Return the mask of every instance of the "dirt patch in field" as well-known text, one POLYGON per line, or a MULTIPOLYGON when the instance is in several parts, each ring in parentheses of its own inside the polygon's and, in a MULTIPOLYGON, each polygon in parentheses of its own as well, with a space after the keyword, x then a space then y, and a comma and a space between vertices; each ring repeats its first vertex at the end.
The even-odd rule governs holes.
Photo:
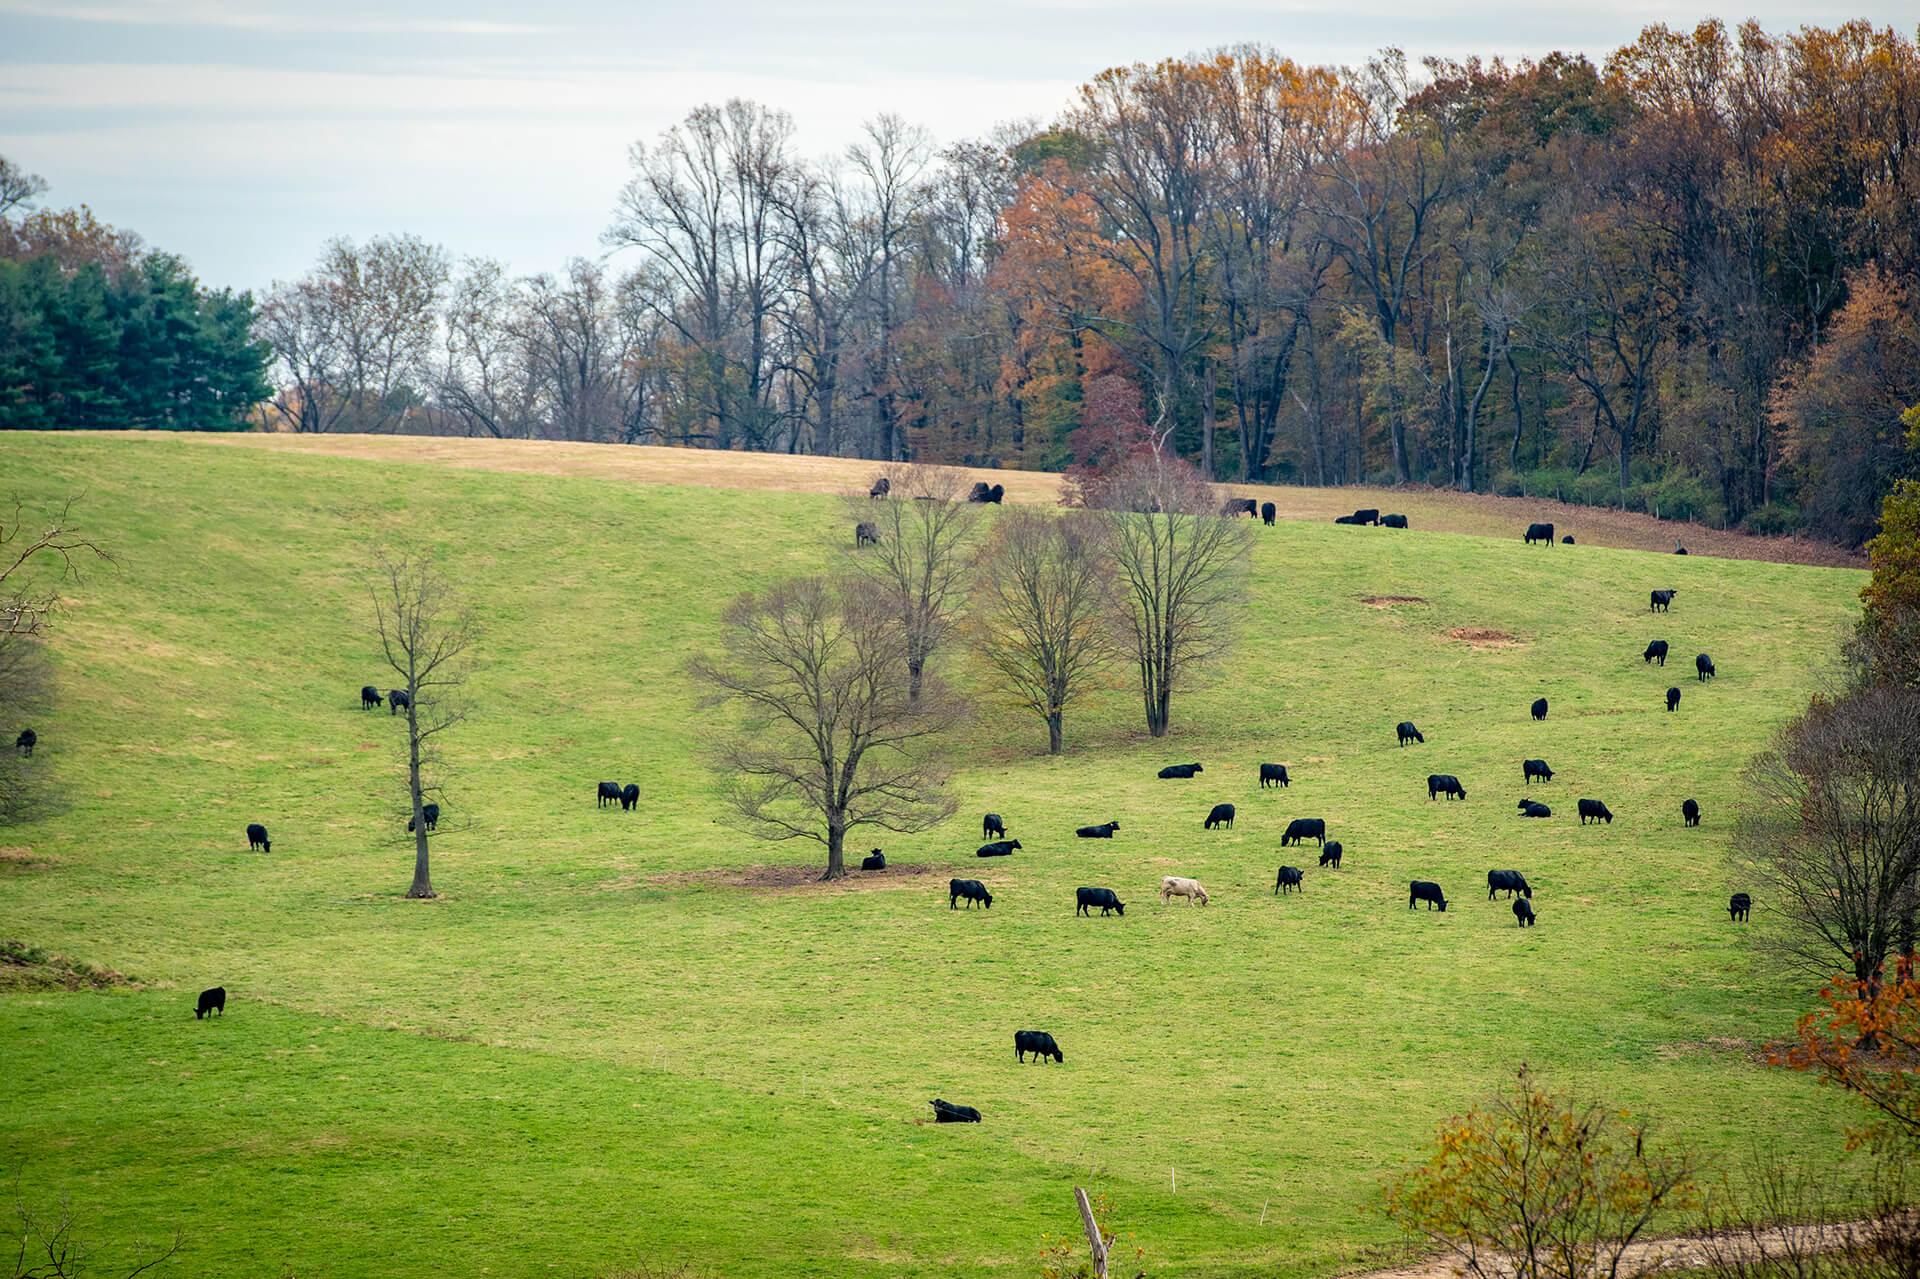
POLYGON ((25 871, 45 869, 55 864, 57 859, 43 855, 36 855, 30 846, 5 846, 0 848, 0 871, 11 870, 25 871))
POLYGON ((1701 1040, 1675 1041, 1660 1045, 1656 1050, 1657 1055, 1666 1061, 1702 1054, 1734 1054, 1746 1057, 1761 1064, 1767 1064, 1770 1053, 1768 1048, 1751 1040, 1729 1037, 1709 1037, 1701 1040))
POLYGON ((1495 649, 1517 647, 1524 642, 1510 633, 1498 629, 1479 627, 1454 627, 1446 632, 1448 637, 1477 649, 1495 649))
POLYGON ((1400 595, 1362 596, 1360 602, 1373 608, 1386 608, 1403 605, 1426 604, 1430 602, 1424 597, 1400 595))
MULTIPOLYGON (((955 877, 958 873, 954 867, 920 863, 889 863, 885 871, 863 871, 851 868, 846 876, 828 882, 821 879, 821 867, 816 864, 779 864, 664 873, 637 880, 625 877, 602 886, 608 889, 633 886, 639 882, 662 887, 713 885, 765 892, 830 892, 884 889, 932 877, 955 877)), ((850 864, 857 868, 857 859, 850 864)))
POLYGON ((56 955, 18 941, 0 941, 0 991, 88 990, 135 984, 132 978, 111 969, 104 969, 56 955))

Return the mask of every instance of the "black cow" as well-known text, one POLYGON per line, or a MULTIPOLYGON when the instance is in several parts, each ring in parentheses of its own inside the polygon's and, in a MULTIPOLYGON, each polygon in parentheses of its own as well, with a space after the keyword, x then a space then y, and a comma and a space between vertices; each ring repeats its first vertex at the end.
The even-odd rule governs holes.
POLYGON ((988 812, 983 817, 983 838, 997 835, 1005 837, 1006 831, 1003 820, 998 813, 988 812))
POLYGON ((406 690, 389 689, 388 694, 388 704, 390 716, 397 714, 398 710, 411 708, 410 697, 406 690))
POLYGON ((1609 825, 1614 817, 1603 801, 1583 798, 1578 800, 1578 809, 1581 825, 1588 824, 1589 820, 1596 822, 1604 821, 1609 825))
POLYGON ((1263 763, 1259 764, 1259 785, 1264 789, 1271 783, 1284 788, 1290 786, 1290 780, 1287 768, 1284 764, 1263 763))
POLYGON ((1540 541, 1551 547, 1554 542, 1554 525, 1550 523, 1534 523, 1529 525, 1525 535, 1525 541, 1528 546, 1540 541))
POLYGON ((869 855, 863 858, 860 867, 863 871, 881 871, 886 869, 886 861, 883 851, 876 848, 871 851, 869 855))
POLYGON ((1549 818, 1552 814, 1549 806, 1529 799, 1522 799, 1518 804, 1520 816, 1530 818, 1549 818))
POLYGON ((1121 824, 1117 821, 1112 821, 1106 823, 1080 827, 1075 831, 1078 838, 1104 839, 1110 839, 1121 824))
POLYGON ((988 491, 986 501, 991 504, 1002 504, 1005 491, 1003 485, 996 483, 988 491))
POLYGON ((22 730, 18 735, 15 743, 18 753, 23 757, 32 757, 37 743, 37 734, 35 730, 28 728, 22 730))
POLYGON ((976 481, 970 489, 967 500, 971 503, 984 503, 990 501, 991 488, 985 481, 976 481))
POLYGON ((1277 511, 1274 502, 1269 501, 1262 503, 1260 513, 1263 523, 1269 527, 1275 524, 1277 511))
POLYGON ((1529 899, 1532 895, 1530 886, 1522 873, 1514 870, 1489 870, 1487 877, 1489 892, 1489 900, 1493 900, 1498 892, 1505 891, 1511 896, 1520 894, 1529 899))
POLYGON ((1532 927, 1536 923, 1534 911, 1529 900, 1525 898, 1514 898, 1512 905, 1512 909, 1519 927, 1532 927))
POLYGON ((980 1111, 973 1107, 951 1103, 935 1097, 930 1103, 934 1111, 936 1124, 953 1123, 981 1123, 980 1111))
POLYGON ((1651 663, 1655 662, 1663 668, 1668 655, 1669 647, 1667 640, 1654 640, 1649 642, 1643 654, 1643 663, 1651 663))
POLYGON ((1575 539, 1573 535, 1569 534, 1563 536, 1561 539, 1562 544, 1572 545, 1575 544, 1575 539))
POLYGON ((1650 611, 1665 612, 1670 610, 1670 605, 1678 590, 1654 590, 1650 592, 1650 611))
MULTIPOLYGON (((426 829, 431 832, 436 830, 440 809, 439 804, 430 802, 422 805, 421 815, 424 819, 426 829)), ((408 825, 408 833, 414 833, 416 829, 415 819, 410 817, 408 825)))
POLYGON ((1204 771, 1202 765, 1198 763, 1165 766, 1159 771, 1158 777, 1162 779, 1191 779, 1197 774, 1204 771))
POLYGON ((1716 670, 1713 662, 1709 654, 1701 653, 1696 656, 1695 661, 1696 665, 1697 679, 1702 682, 1716 676, 1716 670))
POLYGON ((1380 512, 1378 508, 1364 508, 1354 511, 1352 518, 1354 523, 1363 525, 1378 526, 1380 519, 1380 512))
POLYGON ((1364 523, 1354 516, 1348 515, 1342 516, 1334 517, 1333 522, 1337 525, 1358 525, 1364 523))
POLYGON ((1124 918, 1124 905, 1112 889, 1097 887, 1081 887, 1076 890, 1076 916, 1086 915, 1094 908, 1099 908, 1102 917, 1114 912, 1124 918))
POLYGON ((1428 909, 1432 910, 1436 906, 1443 914, 1447 909, 1447 902, 1439 885, 1431 881, 1416 881, 1410 881, 1409 910, 1413 909, 1416 902, 1424 901, 1428 903, 1428 909))
POLYGON ((1541 697, 1532 703, 1530 709, 1532 718, 1536 721, 1543 721, 1547 718, 1549 707, 1548 699, 1541 697))
POLYGON ((1537 777, 1544 782, 1550 782, 1555 774, 1544 759, 1528 759, 1523 761, 1523 774, 1524 784, 1529 784, 1537 777))
POLYGON ((1310 837, 1315 838, 1318 844, 1324 848, 1326 844, 1325 835, 1326 831, 1325 820, 1320 818, 1298 818, 1291 821, 1283 834, 1282 843, 1283 847, 1293 844, 1303 843, 1304 839, 1310 837))
POLYGON ((640 796, 640 789, 637 784, 630 783, 621 788, 619 799, 622 811, 632 811, 637 807, 637 803, 640 796))
POLYGON ((968 901, 970 910, 975 902, 980 902, 986 910, 991 908, 993 896, 979 880, 954 878, 950 880, 950 909, 957 909, 957 901, 963 899, 968 901))
POLYGON ((1221 514, 1228 517, 1236 517, 1243 513, 1251 517, 1257 516, 1258 506, 1254 499, 1229 497, 1222 503, 1221 514))
POLYGON ((874 524, 862 521, 856 524, 855 532, 856 538, 856 548, 872 545, 878 545, 880 539, 878 531, 874 524))
POLYGON ((1751 896, 1743 891, 1732 895, 1729 901, 1730 920, 1737 922, 1748 919, 1751 907, 1751 896))
POLYGON ((226 994, 224 987, 217 987, 204 990, 199 995, 196 1008, 196 1020, 202 1019, 210 1012, 218 1014, 223 1017, 226 994))
POLYGON ((1319 865, 1323 868, 1330 866, 1336 870, 1340 868, 1343 852, 1343 844, 1339 841, 1326 841, 1322 847, 1319 859, 1319 865))
POLYGON ((1382 526, 1393 529, 1399 529, 1404 530, 1409 528, 1408 518, 1403 514, 1389 513, 1382 517, 1380 522, 1382 526))
POLYGON ((619 783, 610 781, 602 781, 597 784, 596 807, 602 807, 620 802, 622 795, 622 788, 619 783))
POLYGON ((364 686, 361 690, 361 698, 363 710, 369 710, 377 708, 383 704, 383 699, 378 689, 374 686, 364 686))
POLYGON ((257 849, 267 853, 271 853, 271 844, 267 829, 262 823, 249 823, 246 828, 246 834, 249 841, 249 851, 257 849))
POLYGON ((1675 712, 1681 699, 1681 690, 1677 687, 1670 687, 1666 693, 1666 707, 1669 712, 1675 712))
POLYGON ((1434 774, 1427 777, 1430 801, 1443 793, 1450 799, 1457 798, 1464 801, 1467 797, 1467 793, 1455 775, 1434 774))
POLYGON ((1235 813, 1234 805, 1227 803, 1222 803, 1214 806, 1205 820, 1203 829, 1212 830, 1223 825, 1228 829, 1232 829, 1235 813))
POLYGON ((1278 868, 1274 892, 1278 894, 1287 891, 1303 890, 1303 873, 1300 868, 1284 865, 1278 868))
POLYGON ((887 497, 890 493, 891 486, 889 478, 883 475, 875 480, 869 491, 869 499, 878 499, 887 497))
POLYGON ((1699 827, 1701 818, 1701 811, 1696 799, 1688 798, 1683 801, 1681 808, 1685 827, 1699 827))
POLYGON ((1399 745, 1403 747, 1410 741, 1416 741, 1424 744, 1424 736, 1412 721, 1402 721, 1397 725, 1396 730, 1399 745))
POLYGON ((1045 1060, 1049 1058, 1058 1063, 1064 1063, 1064 1056, 1049 1032, 1020 1030, 1014 1034, 1017 1060, 1023 1061, 1028 1054, 1035 1054, 1036 1060, 1045 1060))
POLYGON ((986 843, 980 846, 975 853, 979 857, 988 857, 1009 856, 1015 851, 1022 847, 1019 840, 1004 840, 986 843))
POLYGON ((1683 545, 1676 542, 1675 555, 1689 555, 1689 550, 1683 545))

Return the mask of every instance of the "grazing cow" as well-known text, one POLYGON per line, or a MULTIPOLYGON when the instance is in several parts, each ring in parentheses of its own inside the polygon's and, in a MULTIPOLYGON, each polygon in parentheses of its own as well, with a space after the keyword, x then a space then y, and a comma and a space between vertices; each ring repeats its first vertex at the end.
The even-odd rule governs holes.
POLYGON ((619 783, 610 781, 602 781, 597 784, 596 807, 603 807, 620 802, 622 794, 622 788, 619 783))
POLYGON ((864 547, 868 545, 878 545, 880 540, 878 530, 874 524, 862 521, 856 524, 856 548, 864 547))
POLYGON ((1505 891, 1511 896, 1518 894, 1530 899, 1532 895, 1530 886, 1522 873, 1514 870, 1489 870, 1487 877, 1489 892, 1489 900, 1493 900, 1498 892, 1505 891))
POLYGON ((1538 541, 1551 547, 1554 542, 1554 525, 1550 523, 1534 523, 1529 525, 1525 534, 1525 541, 1527 545, 1531 545, 1538 541))
POLYGON ((1701 683, 1716 676, 1716 671, 1713 661, 1708 654, 1700 653, 1695 658, 1697 678, 1701 683))
POLYGON ((1562 537, 1561 540, 1562 544, 1572 545, 1575 544, 1575 539, 1573 535, 1567 534, 1562 537))
POLYGON ((1676 542, 1676 548, 1674 553, 1677 555, 1689 555, 1689 550, 1683 545, 1676 542))
POLYGON ((361 690, 361 698, 363 710, 370 710, 380 707, 383 703, 383 699, 378 689, 374 686, 364 686, 361 690))
POLYGON ((1380 521, 1381 525, 1387 528, 1405 530, 1409 528, 1409 523, 1407 518, 1404 514, 1388 513, 1380 521))
POLYGON ((223 1017, 226 994, 224 987, 217 987, 204 990, 199 995, 196 1008, 196 1020, 202 1019, 210 1012, 218 1014, 223 1017))
POLYGON ((640 789, 637 784, 630 783, 622 787, 619 798, 622 811, 632 811, 637 807, 637 803, 640 796, 640 789))
POLYGON ((1434 774, 1427 777, 1430 801, 1442 794, 1446 795, 1450 800, 1456 798, 1464 801, 1467 797, 1467 793, 1455 775, 1434 774))
POLYGON ((1323 868, 1330 866, 1336 870, 1340 868, 1343 852, 1343 844, 1339 841, 1328 841, 1323 845, 1319 859, 1319 865, 1323 868))
POLYGON ((863 871, 881 871, 886 869, 886 861, 883 851, 876 848, 871 851, 869 855, 863 858, 860 867, 863 871))
POLYGON ((410 709, 412 704, 409 695, 406 690, 389 689, 388 694, 388 704, 390 715, 395 715, 401 709, 410 709))
POLYGON ((1033 1054, 1038 1061, 1050 1058, 1057 1063, 1064 1063, 1064 1056, 1049 1032, 1020 1030, 1015 1032, 1016 1058, 1023 1062, 1027 1054, 1033 1054))
POLYGON ((1692 798, 1686 798, 1683 802, 1681 807, 1685 827, 1699 827, 1701 818, 1701 810, 1696 800, 1692 798))
POLYGON ((1002 504, 1005 491, 1003 485, 996 483, 988 490, 986 501, 992 504, 1002 504))
POLYGON ((1088 915, 1091 909, 1098 908, 1103 917, 1114 912, 1124 918, 1124 905, 1112 889, 1097 887, 1081 887, 1076 890, 1076 916, 1088 915))
MULTIPOLYGON (((437 803, 430 802, 422 805, 421 815, 425 823, 426 830, 430 832, 436 831, 440 808, 437 803)), ((409 833, 415 833, 416 827, 416 820, 410 817, 407 828, 409 833)))
POLYGON ((991 490, 989 485, 983 481, 976 481, 972 486, 966 500, 971 503, 984 503, 988 501, 991 490))
POLYGON ((1364 508, 1354 511, 1352 518, 1355 524, 1377 526, 1380 520, 1380 512, 1378 508, 1364 508))
POLYGON ((1271 501, 1263 502, 1260 508, 1260 513, 1263 523, 1268 526, 1274 526, 1277 513, 1275 504, 1271 501))
POLYGON ((1163 876, 1160 898, 1164 906, 1174 896, 1185 897, 1189 902, 1190 906, 1196 904, 1203 906, 1208 904, 1209 898, 1205 888, 1195 879, 1179 876, 1163 876))
POLYGON ((1676 711, 1681 698, 1681 690, 1677 687, 1670 687, 1666 693, 1666 707, 1669 713, 1676 711))
POLYGON ((1005 837, 1006 831, 1003 820, 999 814, 988 811, 983 818, 983 838, 994 836, 1005 837))
POLYGON ((1080 838, 1101 839, 1110 839, 1121 824, 1117 821, 1112 821, 1106 823, 1081 827, 1076 830, 1076 836, 1080 838))
POLYGON ((1744 921, 1748 919, 1751 907, 1751 896, 1744 891, 1731 895, 1729 902, 1730 919, 1735 922, 1744 921))
POLYGON ((1158 777, 1162 779, 1191 779, 1197 774, 1204 771, 1202 765, 1198 763, 1171 765, 1159 770, 1158 777))
POLYGON ((1676 588, 1667 590, 1654 590, 1650 592, 1650 611, 1665 612, 1670 610, 1671 601, 1677 592, 1676 588))
POLYGON ((1403 747, 1410 741, 1416 741, 1424 744, 1424 736, 1412 721, 1402 721, 1397 725, 1396 730, 1399 745, 1403 747))
POLYGON ((1550 782, 1555 774, 1544 759, 1528 759, 1523 761, 1523 772, 1524 784, 1530 784, 1537 777, 1544 782, 1550 782))
POLYGON ((1353 525, 1358 524, 1361 522, 1349 514, 1332 518, 1335 525, 1353 525))
POLYGON ((262 823, 249 823, 246 828, 246 834, 249 841, 249 851, 257 849, 267 853, 271 853, 271 844, 267 829, 262 823))
POLYGON ((993 896, 980 881, 972 879, 955 879, 950 879, 950 909, 957 909, 957 901, 963 899, 968 900, 970 910, 975 902, 980 902, 986 910, 991 908, 993 896))
POLYGON ((1291 784, 1287 768, 1284 764, 1262 763, 1259 766, 1259 785, 1264 789, 1271 783, 1284 788, 1291 784))
POLYGON ((880 499, 889 496, 891 487, 889 478, 883 475, 874 481, 869 491, 869 499, 880 499))
POLYGON ((1298 890, 1303 891, 1303 871, 1299 868, 1291 866, 1282 866, 1278 868, 1274 892, 1276 894, 1298 890))
POLYGON ((1512 905, 1512 909, 1519 927, 1532 927, 1536 923, 1534 911, 1529 900, 1525 898, 1514 898, 1512 905))
POLYGON ((1548 699, 1541 697, 1532 703, 1530 709, 1532 718, 1536 721, 1543 721, 1547 718, 1549 707, 1548 699))
POLYGON ((1222 503, 1221 514, 1228 517, 1236 517, 1243 513, 1251 517, 1257 516, 1258 508, 1255 499, 1229 497, 1222 503))
POLYGON ((1581 798, 1577 804, 1581 825, 1587 825, 1590 820, 1597 823, 1603 821, 1610 825, 1614 817, 1603 801, 1581 798))
POLYGON ((1447 910, 1447 902, 1439 885, 1435 882, 1414 880, 1410 882, 1409 910, 1414 909, 1415 903, 1423 901, 1427 903, 1429 911, 1436 908, 1443 913, 1447 910))
POLYGON ((17 751, 21 756, 30 758, 33 754, 37 743, 37 734, 35 730, 28 728, 22 730, 18 735, 15 743, 17 751))
POLYGON ((1321 818, 1298 818, 1291 821, 1283 834, 1282 846, 1301 843, 1308 837, 1314 838, 1323 849, 1326 845, 1326 829, 1325 820, 1321 818))
POLYGON ((1649 642, 1643 654, 1643 663, 1656 663, 1663 668, 1668 655, 1669 647, 1667 640, 1654 640, 1649 642))
POLYGON ((930 1103, 934 1111, 936 1124, 953 1123, 981 1123, 980 1112, 974 1107, 954 1104, 935 1097, 930 1103))
POLYGON ((1229 803, 1222 803, 1214 806, 1205 820, 1203 829, 1212 830, 1224 825, 1228 829, 1232 828, 1235 815, 1235 806, 1229 803))
POLYGON ((1009 856, 1015 851, 1023 847, 1018 839, 988 842, 982 845, 976 850, 976 857, 988 857, 1009 856))
POLYGON ((1528 799, 1518 801, 1519 815, 1523 817, 1534 818, 1548 818, 1552 816, 1550 806, 1528 799))

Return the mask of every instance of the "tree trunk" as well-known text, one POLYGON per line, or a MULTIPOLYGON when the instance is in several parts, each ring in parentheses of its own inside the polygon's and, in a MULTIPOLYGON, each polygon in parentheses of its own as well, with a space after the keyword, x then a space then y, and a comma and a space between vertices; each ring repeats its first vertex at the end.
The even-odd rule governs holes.
POLYGON ((417 690, 410 681, 408 691, 407 723, 409 738, 409 777, 416 859, 412 882, 405 896, 414 899, 430 899, 436 896, 430 881, 429 866, 429 844, 423 805, 419 730, 417 716, 417 690))
POLYGON ((1053 755, 1060 755, 1063 750, 1063 714, 1057 710, 1048 713, 1046 717, 1049 736, 1049 747, 1048 754, 1053 755))
POLYGON ((908 699, 910 704, 918 704, 921 695, 923 683, 924 657, 908 657, 909 682, 908 699))
POLYGON ((1211 362, 1208 362, 1200 389, 1200 402, 1202 433, 1202 471, 1209 483, 1216 480, 1214 452, 1215 407, 1214 402, 1214 379, 1211 362))
POLYGON ((830 880, 843 877, 847 874, 844 856, 845 831, 836 817, 829 820, 828 857, 828 864, 822 880, 830 880))

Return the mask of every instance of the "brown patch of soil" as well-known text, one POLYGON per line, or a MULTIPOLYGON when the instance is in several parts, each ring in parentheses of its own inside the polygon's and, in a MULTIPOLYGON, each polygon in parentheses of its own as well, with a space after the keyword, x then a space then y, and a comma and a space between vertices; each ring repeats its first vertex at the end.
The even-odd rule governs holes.
POLYGON ((1384 608, 1408 604, 1425 604, 1429 602, 1425 597, 1398 595, 1386 595, 1361 597, 1361 602, 1366 605, 1377 608, 1384 608))
POLYGON ((0 850, 0 869, 34 870, 47 868, 55 863, 57 859, 42 855, 36 855, 30 846, 2 846, 0 850))
POLYGON ((0 991, 67 990, 101 989, 134 984, 133 979, 112 969, 103 969, 56 955, 18 941, 0 941, 0 991))
POLYGON ((1513 635, 1498 629, 1478 627, 1458 627, 1449 629, 1446 633, 1451 638, 1475 648, 1508 648, 1518 646, 1523 642, 1513 635))
POLYGON ((836 891, 884 889, 931 877, 957 875, 954 867, 926 864, 889 862, 885 871, 860 871, 855 860, 851 861, 848 875, 831 881, 821 880, 822 867, 817 864, 778 864, 665 873, 647 877, 643 882, 627 878, 606 884, 606 888, 632 887, 637 881, 663 887, 712 885, 768 892, 836 891))

